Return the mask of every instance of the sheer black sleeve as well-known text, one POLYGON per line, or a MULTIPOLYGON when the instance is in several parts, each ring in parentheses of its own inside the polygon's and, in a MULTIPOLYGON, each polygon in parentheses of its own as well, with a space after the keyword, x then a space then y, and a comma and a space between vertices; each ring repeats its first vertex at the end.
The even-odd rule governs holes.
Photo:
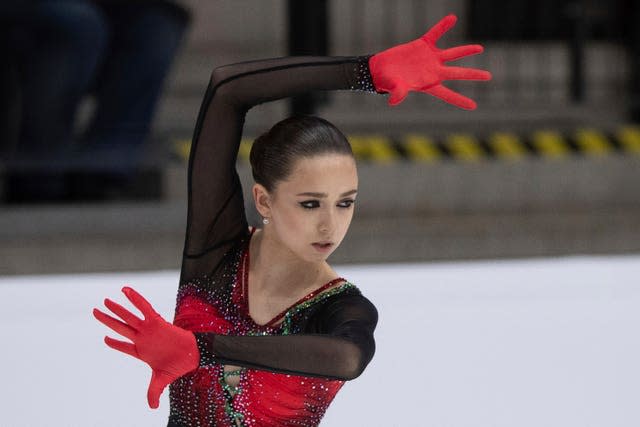
POLYGON ((358 377, 363 371, 374 355, 375 345, 373 334, 378 318, 377 310, 371 302, 362 295, 338 295, 330 298, 313 314, 302 333, 291 335, 267 336, 239 336, 219 335, 211 333, 195 333, 201 356, 200 366, 205 366, 216 362, 285 373, 348 380, 358 377))
POLYGON ((188 200, 187 225, 180 279, 180 285, 205 274, 214 274, 221 265, 223 257, 237 240, 248 233, 242 190, 235 166, 245 115, 250 108, 261 103, 310 91, 349 89, 374 91, 368 68, 368 57, 289 57, 235 64, 217 68, 213 73, 200 110, 194 133, 188 167, 188 200))

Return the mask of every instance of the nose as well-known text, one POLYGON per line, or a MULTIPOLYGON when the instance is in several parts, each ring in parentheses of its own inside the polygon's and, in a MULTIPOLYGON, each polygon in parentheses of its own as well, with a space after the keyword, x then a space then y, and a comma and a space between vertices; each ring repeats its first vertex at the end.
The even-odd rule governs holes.
POLYGON ((319 231, 324 235, 331 235, 334 230, 335 226, 335 213, 330 209, 322 214, 318 226, 319 231))

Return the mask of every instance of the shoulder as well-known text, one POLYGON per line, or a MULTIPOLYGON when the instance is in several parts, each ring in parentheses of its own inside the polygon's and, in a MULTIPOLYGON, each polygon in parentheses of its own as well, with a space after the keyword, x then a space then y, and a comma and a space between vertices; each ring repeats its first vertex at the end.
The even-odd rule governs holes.
POLYGON ((299 332, 315 334, 330 334, 348 330, 358 330, 368 334, 373 334, 378 322, 378 311, 372 302, 362 294, 356 286, 348 282, 331 294, 320 295, 314 303, 304 307, 295 313, 295 322, 299 332))
POLYGON ((347 318, 365 320, 376 325, 378 317, 378 311, 374 304, 354 285, 350 281, 340 286, 347 286, 344 290, 328 297, 318 305, 317 315, 327 318, 347 318))

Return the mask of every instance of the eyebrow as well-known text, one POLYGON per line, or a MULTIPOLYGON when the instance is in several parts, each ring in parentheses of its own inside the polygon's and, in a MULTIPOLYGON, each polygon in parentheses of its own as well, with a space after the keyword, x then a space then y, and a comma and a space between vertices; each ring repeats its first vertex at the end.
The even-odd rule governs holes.
MULTIPOLYGON (((297 194, 297 196, 308 196, 320 198, 324 198, 329 197, 327 193, 306 192, 302 193, 297 194)), ((357 193, 358 190, 355 189, 344 193, 340 195, 340 197, 344 197, 353 194, 357 193)))

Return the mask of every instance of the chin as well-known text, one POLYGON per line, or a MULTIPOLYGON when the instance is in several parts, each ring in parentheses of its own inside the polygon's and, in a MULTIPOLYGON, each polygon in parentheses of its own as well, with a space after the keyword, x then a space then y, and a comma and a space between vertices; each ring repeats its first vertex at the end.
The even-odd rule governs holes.
POLYGON ((315 263, 324 261, 328 258, 330 254, 314 254, 312 253, 302 259, 310 263, 315 263))
POLYGON ((317 252, 313 247, 311 248, 312 252, 312 257, 316 260, 323 260, 323 261, 327 259, 334 253, 337 248, 335 245, 330 251, 326 252, 317 252))

